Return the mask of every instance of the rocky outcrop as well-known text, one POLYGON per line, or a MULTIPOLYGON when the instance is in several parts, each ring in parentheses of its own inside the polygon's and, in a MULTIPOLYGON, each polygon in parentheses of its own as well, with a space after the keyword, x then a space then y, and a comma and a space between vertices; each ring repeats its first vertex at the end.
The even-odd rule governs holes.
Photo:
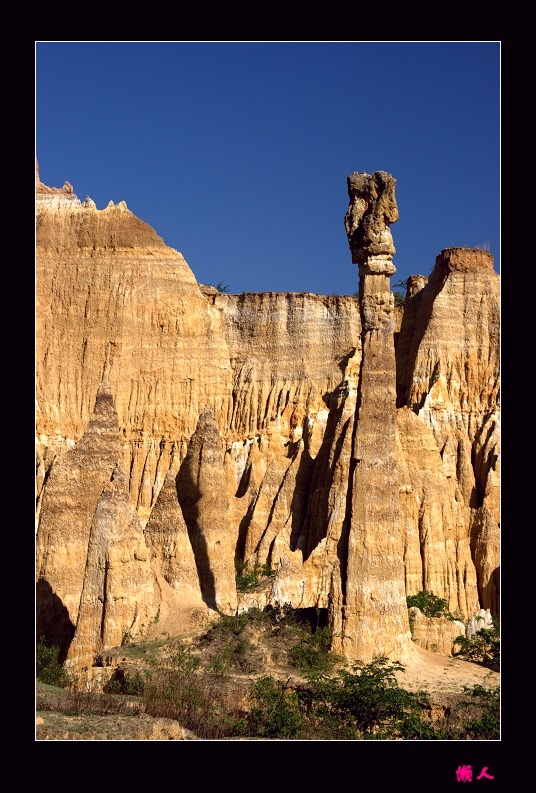
POLYGON ((120 431, 110 389, 105 382, 99 388, 94 408, 86 430, 78 444, 57 458, 49 471, 42 499, 36 542, 37 559, 36 563, 37 585, 36 612, 36 626, 38 634, 45 635, 60 648, 64 656, 72 640, 77 622, 93 519, 103 491, 110 482, 120 456, 120 431))
POLYGON ((477 573, 471 552, 467 508, 459 492, 453 491, 445 473, 442 459, 431 428, 408 407, 397 410, 397 428, 401 461, 399 487, 401 508, 405 527, 404 556, 407 596, 423 590, 431 592, 446 600, 450 611, 470 615, 478 605, 477 573))
POLYGON ((201 602, 200 585, 194 555, 177 493, 176 477, 170 470, 167 475, 143 534, 147 545, 151 550, 151 555, 160 574, 170 587, 180 590, 183 597, 201 602))
POLYGON ((441 655, 453 656, 459 648, 455 641, 460 636, 465 636, 466 631, 464 623, 458 620, 452 620, 445 617, 427 617, 416 607, 412 607, 408 610, 413 640, 419 647, 441 655))
POLYGON ((160 625, 165 625, 169 633, 173 635, 179 634, 193 625, 203 624, 210 619, 210 610, 203 599, 196 561, 177 493, 176 475, 170 470, 167 475, 144 531, 144 538, 151 557, 152 569, 159 587, 161 599, 153 627, 146 632, 148 636, 160 633, 160 625))
POLYGON ((145 541, 142 528, 127 489, 128 482, 122 467, 118 465, 109 484, 103 489, 93 517, 90 533, 75 634, 67 655, 67 666, 92 666, 98 654, 108 647, 120 646, 127 640, 140 635, 155 617, 160 601, 159 593, 150 563, 150 556, 145 541))
POLYGON ((405 596, 429 589, 466 617, 483 608, 498 613, 499 529, 499 322, 498 277, 486 251, 456 248, 442 250, 431 275, 409 278, 404 306, 395 308, 390 286, 395 251, 390 226, 398 218, 394 178, 385 172, 353 174, 348 179, 349 205, 345 223, 352 259, 359 269, 359 297, 272 293, 231 295, 198 284, 186 261, 122 203, 99 211, 90 199, 80 203, 68 182, 62 189, 43 186, 36 170, 37 276, 36 348, 37 630, 59 645, 71 664, 84 664, 126 633, 153 635, 158 631, 176 632, 217 612, 229 614, 256 605, 291 603, 294 607, 322 609, 334 635, 333 648, 351 659, 367 660, 378 654, 414 661, 405 596), (269 565, 275 573, 257 592, 236 593, 235 565, 269 565))
MULTIPOLYGON (((445 492, 464 512, 465 533, 470 540, 472 561, 475 565, 480 605, 498 614, 499 604, 498 574, 499 566, 500 393, 499 388, 499 276, 494 272, 492 256, 484 250, 452 248, 442 251, 425 286, 409 299, 398 340, 397 350, 400 354, 398 373, 398 404, 407 406, 431 431, 442 462, 445 492)), ((476 598, 467 593, 468 601, 457 605, 467 614, 473 613, 476 598)), ((445 591, 444 597, 451 599, 453 593, 445 591)))
POLYGON ((475 634, 482 629, 489 630, 493 628, 493 620, 489 609, 480 609, 468 620, 465 630, 465 636, 469 639, 475 634))
POLYGON ((147 520, 169 468, 177 473, 203 406, 213 405, 223 427, 228 425, 232 403, 230 358, 219 314, 201 292, 193 274, 180 253, 166 246, 156 233, 121 204, 98 211, 93 202, 61 204, 61 195, 45 202, 46 192, 37 201, 36 232, 36 381, 38 453, 44 478, 53 458, 80 440, 88 423, 99 385, 104 378, 110 383, 120 427, 124 470, 129 473, 129 491, 143 523, 147 520))
POLYGON ((237 533, 231 522, 224 466, 224 447, 212 409, 206 408, 202 413, 189 444, 187 454, 177 475, 177 489, 179 501, 188 530, 196 561, 203 598, 209 606, 224 614, 235 613, 237 606, 234 560, 237 533))

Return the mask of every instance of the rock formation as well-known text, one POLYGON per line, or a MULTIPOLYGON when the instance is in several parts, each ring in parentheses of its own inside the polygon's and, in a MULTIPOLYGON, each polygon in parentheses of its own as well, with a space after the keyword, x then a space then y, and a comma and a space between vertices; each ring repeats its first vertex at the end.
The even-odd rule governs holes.
MULTIPOLYGON (((458 514, 454 554, 447 548, 447 554, 453 563, 452 582, 443 590, 452 607, 458 598, 458 606, 465 613, 472 613, 478 604, 496 615, 499 611, 499 485, 500 481, 499 279, 493 268, 493 258, 484 250, 452 248, 441 252, 425 287, 408 302, 418 301, 418 308, 404 315, 397 346, 400 353, 398 405, 405 406, 431 430, 442 464, 445 494, 458 514), (453 593, 454 586, 465 589, 467 602, 463 602, 462 592, 453 593), (477 579, 467 577, 473 564, 477 579), (471 591, 476 584, 479 592, 471 591)), ((431 517, 432 524, 437 525, 438 519, 431 517)))
MULTIPOLYGON (((404 659, 413 653, 406 601, 403 559, 403 528, 398 491, 398 469, 396 431, 396 368, 394 342, 394 298, 390 291, 389 278, 396 270, 392 262, 394 248, 389 225, 399 217, 395 197, 395 180, 383 171, 373 175, 353 174, 347 179, 350 204, 345 221, 353 261, 359 264, 362 323, 362 355, 352 454, 348 484, 351 494, 347 562, 343 585, 341 652, 349 659, 371 661, 377 654, 404 659)), ((335 636, 335 648, 340 645, 335 636)))
POLYGON ((46 192, 37 192, 36 379, 39 466, 46 472, 55 454, 78 442, 85 431, 100 383, 106 378, 110 385, 120 426, 124 468, 129 474, 129 490, 142 522, 146 522, 170 466, 176 474, 203 407, 210 404, 217 409, 223 426, 228 423, 232 406, 231 363, 219 313, 201 293, 193 274, 180 253, 166 246, 154 230, 133 215, 123 202, 98 211, 93 202, 46 192))
POLYGON ((114 472, 111 480, 103 489, 93 516, 87 549, 83 585, 79 604, 76 629, 67 657, 67 665, 79 666, 83 665, 92 666, 96 655, 108 647, 121 646, 124 641, 140 634, 153 618, 157 610, 160 599, 141 525, 128 492, 126 478, 120 463, 114 472))
POLYGON ((442 617, 427 617, 416 607, 412 607, 408 610, 412 631, 412 638, 417 645, 427 650, 446 656, 454 655, 460 648, 455 641, 458 637, 466 635, 466 629, 463 622, 442 617))
POLYGON ((85 433, 75 446, 56 458, 46 477, 46 486, 43 491, 40 518, 37 536, 37 608, 36 617, 38 634, 46 635, 66 654, 77 624, 80 602, 84 581, 92 524, 102 493, 110 482, 120 457, 120 432, 110 387, 105 382, 99 387, 94 408, 85 433))
POLYGON ((203 599, 211 607, 224 614, 236 613, 237 604, 234 560, 237 532, 231 521, 224 465, 224 448, 212 410, 206 408, 202 412, 177 477, 178 498, 186 523, 196 562, 203 599))
POLYGON ((89 665, 126 636, 180 631, 215 614, 240 612, 256 603, 320 609, 333 631, 333 648, 351 660, 369 660, 378 653, 402 660, 414 655, 405 596, 429 589, 468 619, 481 608, 499 613, 499 279, 487 252, 455 247, 440 252, 431 275, 410 278, 403 308, 395 308, 390 286, 395 251, 390 226, 398 219, 394 178, 384 172, 352 174, 348 179, 349 204, 345 224, 352 260, 359 269, 359 297, 285 293, 221 294, 198 284, 186 261, 122 203, 99 210, 90 199, 80 203, 69 184, 53 189, 41 184, 36 167, 36 338, 37 632, 60 646, 70 665, 89 665), (236 592, 235 565, 268 565, 275 572, 255 594, 236 592))

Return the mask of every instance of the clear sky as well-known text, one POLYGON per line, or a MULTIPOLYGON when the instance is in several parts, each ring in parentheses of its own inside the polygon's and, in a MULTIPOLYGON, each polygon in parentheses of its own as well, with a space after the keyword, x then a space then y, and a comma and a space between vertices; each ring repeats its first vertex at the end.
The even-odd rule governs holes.
POLYGON ((397 179, 396 194, 400 218, 391 228, 396 249, 391 289, 412 274, 429 275, 441 250, 451 246, 486 247, 494 255, 497 273, 500 265, 500 130, 501 42, 61 42, 35 42, 36 150, 42 182, 56 188, 69 181, 82 202, 88 195, 100 209, 123 200, 134 214, 154 228, 167 244, 183 254, 199 283, 226 284, 232 293, 262 291, 352 294, 358 287, 357 265, 353 266, 343 223, 348 204, 347 176, 355 171, 386 171, 397 179))

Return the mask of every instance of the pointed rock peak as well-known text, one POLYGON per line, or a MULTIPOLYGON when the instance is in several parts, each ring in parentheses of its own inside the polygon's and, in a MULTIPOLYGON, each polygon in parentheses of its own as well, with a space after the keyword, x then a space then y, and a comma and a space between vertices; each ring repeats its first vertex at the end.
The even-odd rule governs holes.
POLYGON ((119 427, 118 418, 111 390, 107 381, 102 381, 97 392, 94 409, 86 432, 90 433, 107 431, 108 432, 119 433, 119 427))
POLYGON ((171 468, 170 468, 166 474, 162 487, 169 487, 170 485, 174 487, 176 486, 176 475, 171 468))
POLYGON ((105 378, 99 386, 97 392, 95 406, 95 412, 99 409, 102 410, 104 405, 109 405, 115 411, 112 393, 109 383, 105 378))
POLYGON ((415 275, 410 275, 406 282, 406 298, 410 299, 413 297, 425 287, 428 282, 428 277, 418 274, 413 274, 415 275))
POLYGON ((199 434, 203 433, 204 434, 208 432, 216 432, 219 436, 219 429, 214 410, 210 406, 206 405, 203 409, 199 417, 195 432, 199 434))
POLYGON ((36 157, 35 178, 36 194, 41 194, 61 195, 70 197, 76 199, 73 187, 67 180, 61 188, 50 187, 41 182, 39 172, 39 165, 36 157))

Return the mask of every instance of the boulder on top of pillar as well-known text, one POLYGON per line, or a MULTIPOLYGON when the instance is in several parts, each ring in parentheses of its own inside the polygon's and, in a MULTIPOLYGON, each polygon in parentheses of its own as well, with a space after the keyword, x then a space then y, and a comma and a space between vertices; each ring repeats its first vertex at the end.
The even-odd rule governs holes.
POLYGON ((395 195, 396 179, 384 171, 377 171, 371 175, 361 172, 355 172, 347 177, 348 191, 350 202, 345 218, 345 226, 353 263, 367 266, 371 257, 376 261, 370 273, 391 275, 396 271, 391 260, 396 251, 389 226, 398 220, 399 216, 395 195), (384 259, 386 267, 385 273, 380 265, 384 259))

